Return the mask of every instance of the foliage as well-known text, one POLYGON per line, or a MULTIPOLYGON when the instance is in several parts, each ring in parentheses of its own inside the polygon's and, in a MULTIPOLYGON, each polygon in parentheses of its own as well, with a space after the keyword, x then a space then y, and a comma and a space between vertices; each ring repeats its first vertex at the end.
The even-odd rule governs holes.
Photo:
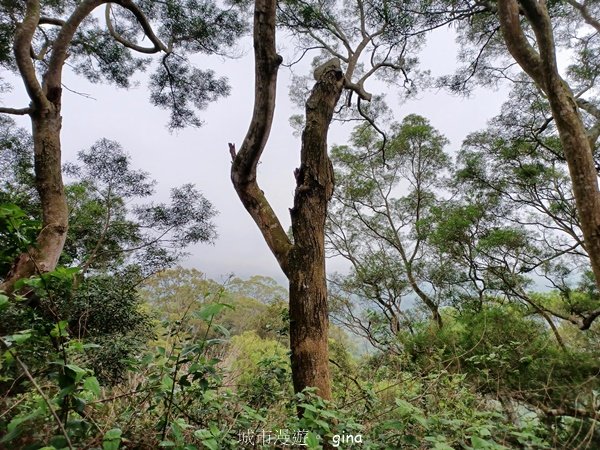
POLYGON ((9 203, 0 203, 0 273, 7 273, 17 256, 31 245, 39 231, 39 222, 28 216, 26 212, 17 205, 9 203))
MULTIPOLYGON (((527 310, 491 304, 482 310, 444 310, 445 327, 439 330, 419 321, 398 337, 402 355, 380 352, 356 357, 343 336, 329 342, 333 366, 335 402, 326 402, 309 391, 293 396, 286 347, 271 338, 262 338, 253 330, 234 335, 218 322, 232 308, 225 302, 236 295, 196 272, 180 269, 156 276, 142 296, 161 324, 155 322, 156 337, 138 344, 128 355, 121 377, 112 380, 97 370, 119 366, 114 359, 103 359, 100 367, 94 365, 98 352, 112 355, 120 340, 110 338, 111 326, 132 328, 122 319, 102 325, 100 315, 91 320, 85 336, 68 319, 52 323, 38 319, 30 329, 14 330, 3 336, 3 373, 12 366, 18 374, 16 357, 31 370, 50 405, 22 377, 3 400, 8 414, 0 424, 7 432, 3 440, 13 446, 36 442, 45 445, 67 445, 49 408, 55 410, 74 447, 102 443, 104 448, 117 448, 119 444, 141 448, 238 448, 244 442, 302 442, 309 448, 321 448, 326 441, 344 448, 351 438, 365 449, 398 448, 564 448, 567 442, 584 444, 596 438, 585 419, 570 420, 544 415, 577 402, 580 407, 596 396, 597 349, 565 353, 551 339, 543 323, 525 314, 527 310), (182 279, 190 280, 181 289, 195 285, 194 308, 169 309, 169 295, 175 295, 182 279), (304 412, 299 418, 294 411, 296 404, 304 412), (576 392, 570 388, 575 384, 583 388, 576 392), (46 368, 43 361, 57 361, 46 368), (110 431, 100 434, 97 427, 110 431)), ((77 305, 92 305, 94 293, 110 292, 105 278, 81 286, 69 299, 77 305)), ((64 269, 37 283, 40 295, 51 295, 48 285, 67 286, 75 274, 64 269)), ((1 305, 4 313, 17 307, 6 300, 1 305)), ((108 308, 107 318, 116 313, 108 308)))
POLYGON ((125 263, 134 264, 148 274, 170 266, 184 254, 180 251, 195 242, 210 242, 216 235, 210 219, 216 214, 211 204, 191 183, 171 190, 171 204, 157 203, 141 204, 129 209, 125 206, 132 200, 153 196, 155 182, 144 172, 131 169, 129 158, 117 142, 102 139, 86 151, 81 151, 77 157, 83 165, 68 164, 67 173, 78 179, 68 187, 68 201, 75 207, 71 217, 70 234, 65 247, 65 255, 70 263, 77 262, 87 269, 114 270, 125 263), (98 217, 102 217, 102 227, 97 227, 98 217))
MULTIPOLYGON (((66 242, 60 261, 63 265, 79 265, 85 273, 91 270, 95 273, 118 272, 128 276, 138 273, 140 279, 171 266, 185 254, 185 248, 197 242, 210 242, 217 236, 211 219, 217 214, 213 206, 193 184, 185 184, 171 190, 170 203, 148 203, 131 206, 131 202, 137 202, 155 195, 155 182, 148 173, 132 168, 130 157, 117 142, 101 139, 88 149, 78 153, 79 164, 66 163, 64 169, 72 180, 66 185, 67 200, 70 206, 70 224, 66 242)), ((34 241, 35 223, 30 217, 39 217, 39 200, 31 184, 34 178, 32 156, 21 152, 21 146, 26 145, 27 134, 18 128, 11 144, 0 149, 11 165, 0 177, 4 187, 0 192, 0 197, 23 208, 24 213, 15 213, 11 227, 21 227, 20 235, 11 231, 11 235, 20 236, 21 244, 7 242, 5 264, 10 264, 8 257, 17 255, 16 250, 23 250, 34 241)))
POLYGON ((263 339, 258 336, 251 330, 240 335, 233 336, 230 342, 231 346, 227 356, 233 361, 229 365, 231 372, 230 378, 235 381, 241 397, 254 407, 258 408, 268 406, 273 398, 285 398, 291 395, 291 377, 290 366, 287 349, 281 344, 275 341, 263 339))
MULTIPOLYGON (((38 27, 32 39, 32 62, 42 77, 55 62, 54 53, 63 50, 69 53, 69 66, 72 71, 93 83, 106 82, 124 88, 130 88, 134 74, 147 69, 151 62, 149 55, 163 52, 162 60, 154 64, 149 86, 151 103, 170 112, 170 128, 201 124, 196 111, 206 108, 207 103, 229 94, 229 87, 226 77, 216 77, 213 71, 192 67, 189 54, 221 54, 234 45, 236 40, 247 28, 238 8, 221 8, 214 2, 207 0, 171 0, 164 2, 145 1, 116 3, 107 6, 104 19, 100 21, 89 12, 89 6, 62 0, 41 2, 40 15, 52 21, 38 27), (77 18, 71 21, 77 23, 83 18, 70 42, 58 44, 59 36, 65 33, 63 24, 70 18, 77 18)), ((0 62, 4 68, 15 71, 17 64, 13 53, 14 35, 26 9, 24 2, 1 2, 0 7, 0 62)))
POLYGON ((403 300, 412 296, 439 323, 439 307, 443 298, 442 292, 431 282, 438 255, 426 242, 430 230, 427 223, 440 201, 436 195, 450 162, 444 148, 448 141, 421 116, 409 115, 401 123, 392 125, 393 133, 386 147, 385 158, 377 152, 380 142, 374 129, 366 124, 356 127, 352 135, 352 145, 333 148, 332 158, 337 174, 338 188, 331 206, 328 221, 328 244, 331 254, 344 257, 352 264, 348 275, 333 277, 333 310, 336 320, 368 339, 375 347, 387 346, 400 329, 407 326, 408 319, 403 300), (360 313, 355 313, 353 307, 356 302, 363 305, 360 313))

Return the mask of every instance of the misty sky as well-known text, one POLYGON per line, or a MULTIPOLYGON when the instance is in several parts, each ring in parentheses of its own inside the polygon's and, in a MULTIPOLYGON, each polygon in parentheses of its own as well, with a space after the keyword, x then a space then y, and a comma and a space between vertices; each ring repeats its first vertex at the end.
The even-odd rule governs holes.
MULTIPOLYGON (((94 85, 79 77, 65 72, 64 81, 66 88, 92 96, 88 98, 63 89, 63 161, 74 161, 79 150, 90 147, 97 139, 104 137, 119 142, 131 156, 134 168, 147 171, 158 181, 156 201, 167 200, 169 188, 190 182, 195 183, 220 213, 215 220, 219 237, 214 245, 198 245, 190 249, 191 255, 182 262, 184 266, 197 268, 213 279, 220 280, 232 273, 245 277, 257 274, 271 276, 286 285, 285 279, 256 226, 241 204, 229 179, 230 161, 227 142, 241 144, 248 126, 253 105, 253 58, 250 41, 240 44, 245 56, 230 61, 219 57, 196 57, 192 59, 199 68, 212 68, 220 75, 228 77, 232 88, 231 96, 210 105, 201 115, 205 123, 202 128, 182 130, 172 134, 167 130, 168 112, 149 105, 145 74, 138 75, 139 86, 124 91, 107 85, 94 85)), ((422 92, 412 101, 400 104, 398 95, 390 90, 387 102, 393 108, 397 122, 410 113, 422 114, 451 141, 446 151, 454 153, 468 133, 483 128, 488 120, 499 112, 501 104, 506 100, 506 92, 480 89, 469 99, 452 96, 442 91, 422 92)), ((293 169, 299 165, 300 144, 288 122, 289 117, 300 112, 292 106, 288 96, 291 74, 290 69, 281 67, 278 83, 278 99, 272 132, 259 169, 258 180, 286 230, 290 223, 288 210, 293 200, 294 183, 293 169)), ((421 69, 428 69, 435 75, 451 73, 456 64, 456 45, 451 31, 444 29, 432 34, 421 56, 421 69)), ((20 80, 15 80, 13 92, 3 96, 5 106, 24 107, 28 104, 20 80)), ((331 127, 328 144, 343 144, 353 125, 331 127)), ((292 68, 299 76, 310 70, 308 61, 292 68)), ((345 266, 342 261, 329 260, 328 270, 343 270, 345 266)), ((15 117, 20 125, 30 129, 28 117, 15 117)), ((280 35, 281 47, 287 46, 280 35)))

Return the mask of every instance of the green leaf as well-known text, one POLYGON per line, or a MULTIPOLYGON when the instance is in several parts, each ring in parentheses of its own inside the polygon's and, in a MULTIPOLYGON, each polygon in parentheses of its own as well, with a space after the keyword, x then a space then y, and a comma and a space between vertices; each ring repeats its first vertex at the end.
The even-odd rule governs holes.
POLYGON ((437 442, 433 448, 433 450, 454 450, 454 448, 447 444, 442 442, 437 442))
POLYGON ((27 286, 35 288, 42 288, 42 279, 39 277, 32 277, 30 278, 22 278, 16 281, 14 287, 14 289, 18 291, 19 290, 25 286, 27 286))
POLYGON ((412 405, 408 402, 402 399, 396 399, 395 402, 398 407, 398 412, 403 415, 405 415, 411 413, 415 410, 414 406, 412 405))
POLYGON ((223 326, 219 324, 215 324, 214 323, 213 328, 225 337, 228 338, 230 337, 230 331, 226 328, 223 326))
POLYGON ((55 338, 60 337, 68 337, 69 335, 68 330, 67 332, 68 322, 66 321, 61 321, 56 324, 50 332, 50 335, 55 338))
POLYGON ((72 267, 68 268, 63 266, 58 266, 54 271, 44 274, 44 276, 49 277, 53 277, 59 279, 66 280, 70 280, 80 271, 79 267, 72 267))
POLYGON ((98 381, 96 377, 92 376, 85 378, 83 385, 84 389, 89 391, 93 394, 96 399, 100 396, 100 386, 98 381))
POLYGON ((201 441, 204 445, 206 447, 210 450, 217 450, 219 449, 217 441, 213 438, 205 440, 201 441))
POLYGON ((488 437, 491 436, 491 433, 488 428, 484 427, 478 429, 478 432, 480 436, 488 437))
POLYGON ((19 333, 13 335, 5 336, 5 340, 10 343, 18 345, 23 343, 30 339, 32 335, 33 330, 29 329, 25 330, 22 330, 18 332, 19 333))
POLYGON ((406 424, 400 421, 393 420, 393 421, 384 422, 381 427, 385 430, 391 429, 404 431, 403 430, 406 428, 406 424))
POLYGON ((88 373, 87 370, 84 369, 76 365, 72 364, 68 364, 64 366, 64 367, 69 370, 65 372, 73 379, 74 383, 77 383, 82 380, 84 376, 88 373), (68 372, 70 371, 71 373, 68 372))
POLYGON ((173 387, 173 380, 170 376, 165 374, 162 379, 161 382, 161 388, 163 392, 170 392, 173 387))
POLYGON ((120 445, 121 441, 122 430, 117 428, 107 431, 104 437, 102 446, 103 450, 118 450, 120 445))
POLYGON ((327 432, 331 431, 330 430, 330 427, 328 423, 320 419, 315 419, 314 422, 317 425, 323 430, 327 432))
POLYGON ((313 432, 309 432, 306 437, 305 442, 305 443, 309 449, 317 449, 321 448, 319 440, 319 437, 314 433, 313 432))
POLYGON ((9 297, 3 294, 0 294, 0 310, 1 310, 7 307, 9 303, 9 297))
POLYGON ((318 409, 312 405, 311 404, 303 403, 299 405, 302 409, 313 412, 318 413, 318 409))
POLYGON ((427 419, 423 416, 419 414, 415 414, 413 417, 415 421, 417 421, 422 427, 427 428, 429 427, 429 423, 427 419))
POLYGON ((197 317, 205 321, 209 321, 213 317, 218 314, 225 308, 235 309, 231 305, 223 303, 212 303, 207 305, 200 310, 195 313, 197 317))
POLYGON ((490 448, 490 444, 486 441, 476 436, 471 436, 471 446, 472 444, 474 450, 477 450, 490 448))
POLYGON ((94 349, 101 348, 102 346, 98 344, 90 343, 88 343, 83 345, 83 349, 94 349))

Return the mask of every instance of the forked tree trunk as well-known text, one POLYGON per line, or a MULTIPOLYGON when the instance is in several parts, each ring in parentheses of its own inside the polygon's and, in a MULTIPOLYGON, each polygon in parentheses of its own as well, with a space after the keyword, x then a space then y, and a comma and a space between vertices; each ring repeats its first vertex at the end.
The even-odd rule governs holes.
POLYGON ((291 216, 294 241, 290 241, 257 181, 257 167, 269 136, 275 105, 277 71, 282 58, 276 53, 275 39, 276 0, 256 0, 254 15, 255 87, 254 111, 247 133, 238 153, 233 144, 229 144, 232 160, 231 179, 241 201, 254 220, 289 281, 290 331, 292 375, 295 392, 300 392, 309 387, 315 387, 319 396, 326 399, 331 398, 328 346, 328 315, 324 241, 327 206, 333 192, 333 169, 327 153, 327 135, 336 105, 344 87, 344 78, 338 62, 319 68, 316 83, 306 104, 306 125, 302 136, 301 163, 295 174, 297 183, 291 216))
POLYGON ((32 113, 32 123, 34 150, 35 178, 36 189, 39 195, 42 209, 42 219, 41 230, 34 245, 30 247, 27 251, 19 256, 8 275, 0 286, 0 290, 10 293, 14 290, 14 285, 17 280, 53 270, 57 264, 66 240, 68 225, 68 211, 61 170, 61 148, 60 139, 61 119, 59 108, 54 105, 40 112, 36 111, 32 113))
POLYGON ((291 213, 294 244, 289 255, 288 271, 289 287, 291 362, 294 387, 297 393, 308 387, 315 387, 322 398, 331 399, 331 387, 329 369, 328 334, 328 311, 325 260, 325 224, 328 204, 333 192, 333 168, 327 152, 327 135, 335 107, 343 89, 343 73, 338 70, 330 70, 321 76, 315 85, 306 104, 306 125, 302 136, 301 165, 296 174, 297 182, 294 204, 291 213))

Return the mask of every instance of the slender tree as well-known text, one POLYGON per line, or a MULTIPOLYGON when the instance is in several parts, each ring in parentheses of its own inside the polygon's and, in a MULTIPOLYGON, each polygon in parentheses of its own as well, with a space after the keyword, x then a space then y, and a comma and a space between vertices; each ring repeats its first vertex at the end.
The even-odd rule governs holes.
POLYGON ((292 240, 286 233, 257 182, 257 167, 268 138, 274 113, 277 72, 282 60, 275 48, 276 3, 271 1, 256 1, 254 22, 255 76, 255 99, 253 115, 248 132, 238 152, 232 143, 230 149, 233 161, 231 175, 234 186, 243 204, 255 221, 289 281, 291 359, 294 387, 297 392, 314 386, 323 398, 331 398, 328 349, 328 316, 324 237, 327 206, 333 192, 333 170, 327 151, 327 133, 343 90, 357 94, 358 102, 371 100, 372 96, 365 90, 364 82, 374 74, 390 71, 402 75, 407 44, 400 16, 384 16, 381 20, 372 21, 366 8, 375 12, 376 7, 360 0, 350 6, 355 21, 336 9, 337 4, 290 2, 279 4, 281 24, 306 39, 303 45, 323 51, 314 71, 315 83, 306 101, 299 168, 295 170, 296 186, 293 207, 290 211, 292 222, 292 240), (368 54, 368 66, 361 65, 361 57, 368 54), (402 37, 392 41, 392 35, 402 32, 402 37))
MULTIPOLYGON (((438 327, 442 327, 442 319, 439 311, 440 293, 437 286, 429 281, 429 260, 434 252, 427 248, 427 229, 423 225, 438 202, 443 175, 452 163, 443 150, 448 141, 421 116, 409 115, 399 124, 393 124, 386 153, 386 165, 378 154, 367 159, 364 155, 375 153, 380 144, 377 134, 368 124, 357 127, 352 136, 351 146, 337 146, 332 151, 338 186, 328 220, 327 241, 332 254, 344 257, 352 264, 351 275, 335 285, 342 287, 347 283, 358 288, 359 295, 378 307, 386 318, 392 334, 398 334, 401 324, 406 325, 406 317, 400 306, 403 297, 413 294, 418 302, 427 310, 438 327)), ((367 327, 368 321, 357 318, 363 327, 367 327)))
MULTIPOLYGON (((600 313, 592 300, 596 295, 588 297, 590 302, 573 301, 580 293, 574 282, 578 277, 588 283, 590 275, 593 280, 579 216, 576 207, 566 160, 548 101, 541 90, 523 74, 520 83, 515 86, 500 115, 491 120, 487 129, 472 134, 467 137, 459 154, 455 186, 457 190, 455 198, 467 203, 485 205, 486 215, 493 214, 494 227, 517 227, 523 231, 526 245, 517 255, 510 279, 528 280, 532 274, 542 277, 559 293, 563 301, 544 304, 526 295, 523 283, 503 284, 537 310, 573 323, 581 329, 588 329, 600 313)), ((480 262, 476 264, 479 272, 489 266, 480 262)), ((496 258, 496 268, 502 260, 496 258)))
POLYGON ((457 21, 461 24, 458 33, 462 49, 460 54, 465 64, 452 76, 442 78, 441 82, 455 91, 468 91, 475 81, 488 84, 500 81, 519 82, 515 67, 522 69, 537 86, 550 105, 551 114, 541 132, 551 123, 555 125, 572 183, 572 188, 583 237, 583 248, 589 256, 591 269, 600 288, 600 196, 597 171, 593 156, 596 151, 600 134, 600 110, 596 93, 598 74, 598 5, 594 2, 570 0, 562 2, 551 2, 532 0, 465 1, 459 4, 442 0, 431 3, 424 1, 422 14, 429 15, 436 23, 457 21), (574 57, 567 69, 563 70, 557 65, 557 53, 567 49, 574 57), (427 14, 435 10, 435 15, 427 14))

